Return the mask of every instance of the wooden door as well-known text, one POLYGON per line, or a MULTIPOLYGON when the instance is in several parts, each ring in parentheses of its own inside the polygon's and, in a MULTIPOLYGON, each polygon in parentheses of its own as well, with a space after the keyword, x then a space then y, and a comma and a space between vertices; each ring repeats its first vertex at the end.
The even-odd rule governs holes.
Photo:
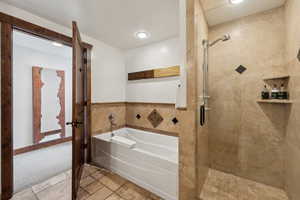
POLYGON ((84 50, 79 31, 75 21, 73 23, 73 83, 73 113, 71 125, 72 125, 73 150, 72 163, 72 199, 76 200, 77 194, 79 187, 82 172, 85 160, 85 133, 86 129, 85 127, 86 123, 85 114, 85 97, 86 93, 85 88, 85 78, 84 57, 84 50))

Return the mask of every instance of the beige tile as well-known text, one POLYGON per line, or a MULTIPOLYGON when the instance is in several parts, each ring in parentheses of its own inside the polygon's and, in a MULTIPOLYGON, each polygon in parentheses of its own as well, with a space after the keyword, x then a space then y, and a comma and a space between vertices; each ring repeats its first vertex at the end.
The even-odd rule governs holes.
POLYGON ((90 176, 85 176, 87 177, 81 178, 80 185, 81 187, 85 187, 90 184, 96 181, 95 179, 90 176))
POLYGON ((115 192, 123 198, 127 200, 138 200, 136 199, 142 200, 146 199, 150 196, 150 192, 149 192, 142 188, 132 183, 127 183, 124 185, 119 189, 115 192))
POLYGON ((65 173, 61 173, 63 174, 58 175, 47 180, 39 184, 33 186, 32 189, 34 193, 37 193, 43 190, 56 184, 66 180, 66 176, 67 177, 65 173))
POLYGON ((120 196, 116 194, 113 194, 106 199, 107 200, 124 200, 124 199, 120 197, 120 196))
POLYGON ((126 122, 125 105, 125 103, 116 103, 108 104, 102 103, 104 104, 99 103, 101 104, 93 104, 92 107, 92 132, 95 133, 99 132, 102 133, 110 131, 111 127, 108 118, 109 115, 112 114, 115 116, 115 122, 117 125, 117 127, 124 127, 126 122))
POLYGON ((116 174, 110 173, 106 175, 102 178, 100 180, 101 183, 113 191, 114 191, 121 187, 126 181, 125 179, 116 174))
POLYGON ((72 170, 69 170, 65 172, 67 178, 72 178, 72 170))
POLYGON ((147 200, 164 200, 162 198, 152 193, 151 192, 150 196, 147 197, 147 200))
POLYGON ((103 170, 98 170, 100 171, 97 171, 91 174, 90 176, 97 180, 101 179, 106 173, 107 175, 107 172, 103 170))
POLYGON ((200 197, 203 199, 228 200, 288 200, 288 199, 284 191, 277 188, 272 187, 265 185, 249 180, 245 179, 229 174, 214 170, 209 170, 209 174, 200 197))
POLYGON ((266 75, 279 74, 286 71, 284 51, 285 47, 285 32, 284 7, 274 9, 215 26, 210 28, 209 33, 209 39, 213 40, 226 33, 231 34, 231 40, 214 46, 213 51, 210 52, 210 71, 209 75, 210 85, 210 101, 209 105, 212 109, 209 113, 209 144, 209 156, 211 167, 220 170, 280 188, 284 188, 284 166, 283 145, 287 121, 287 108, 279 105, 263 105, 257 104, 256 100, 260 97, 260 92, 265 83, 262 79, 266 75), (235 68, 242 64, 248 69, 241 75, 235 72, 235 68))
POLYGON ((105 187, 103 187, 103 188, 99 190, 88 198, 88 200, 103 200, 105 199, 113 193, 112 191, 105 187))
POLYGON ((20 192, 14 195, 14 197, 10 200, 38 200, 37 198, 31 189, 27 189, 25 190, 20 192))
POLYGON ((63 181, 53 186, 49 187, 46 189, 36 194, 39 200, 71 200, 71 191, 67 189, 67 186, 66 181, 63 181))
POLYGON ((85 200, 90 196, 89 193, 84 190, 85 189, 79 188, 78 192, 77 197, 78 200, 85 200))
POLYGON ((84 187, 84 188, 90 195, 94 193, 104 187, 103 184, 102 185, 99 181, 95 181, 90 184, 84 187))
POLYGON ((91 166, 93 165, 86 164, 84 169, 90 173, 88 174, 91 174, 99 170, 100 169, 95 166, 91 166))

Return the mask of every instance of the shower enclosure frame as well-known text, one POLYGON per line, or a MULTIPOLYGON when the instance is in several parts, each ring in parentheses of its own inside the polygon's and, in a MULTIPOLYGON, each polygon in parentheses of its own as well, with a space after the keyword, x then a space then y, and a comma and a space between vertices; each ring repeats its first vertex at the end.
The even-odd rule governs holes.
MULTIPOLYGON (((13 122, 13 70, 13 66, 12 62, 13 56, 13 43, 12 34, 14 29, 22 31, 29 34, 53 41, 56 41, 68 46, 72 46, 72 37, 67 36, 62 34, 40 26, 6 14, 1 12, 0 11, 1 34, 1 200, 9 200, 13 195, 13 122)), ((93 46, 87 43, 84 43, 84 50, 87 56, 84 64, 87 71, 86 77, 87 81, 87 95, 86 99, 87 113, 87 152, 87 163, 91 162, 91 50, 93 46)))

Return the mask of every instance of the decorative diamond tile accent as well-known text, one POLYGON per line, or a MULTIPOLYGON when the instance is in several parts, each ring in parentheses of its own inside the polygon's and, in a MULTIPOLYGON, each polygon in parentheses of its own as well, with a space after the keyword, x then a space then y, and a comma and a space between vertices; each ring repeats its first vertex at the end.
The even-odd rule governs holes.
POLYGON ((172 121, 174 125, 178 123, 179 122, 177 118, 175 116, 172 120, 172 121))
POLYGON ((247 68, 241 65, 237 68, 236 68, 235 72, 236 71, 241 74, 247 70, 247 68))
POLYGON ((157 111, 155 108, 150 114, 149 113, 148 119, 154 128, 158 127, 164 119, 163 118, 157 111))
POLYGON ((139 115, 138 113, 136 116, 137 119, 140 119, 141 117, 140 113, 139 115))

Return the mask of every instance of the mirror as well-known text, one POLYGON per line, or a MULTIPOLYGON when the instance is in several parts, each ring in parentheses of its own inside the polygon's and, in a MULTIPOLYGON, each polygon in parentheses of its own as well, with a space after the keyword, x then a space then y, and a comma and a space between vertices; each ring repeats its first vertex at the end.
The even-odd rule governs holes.
POLYGON ((40 143, 65 137, 65 75, 64 71, 44 68, 40 67, 32 67, 33 87, 33 127, 33 135, 34 143, 40 143))

